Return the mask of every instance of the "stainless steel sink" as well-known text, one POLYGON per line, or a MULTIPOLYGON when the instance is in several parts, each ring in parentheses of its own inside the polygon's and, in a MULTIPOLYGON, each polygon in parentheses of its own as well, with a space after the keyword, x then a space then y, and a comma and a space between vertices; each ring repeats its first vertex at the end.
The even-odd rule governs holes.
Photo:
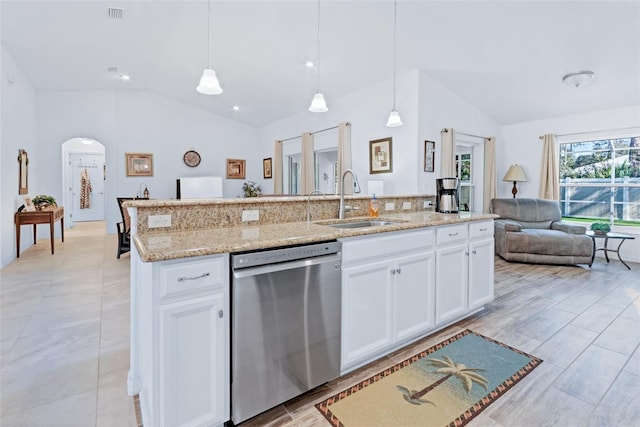
POLYGON ((392 221, 378 220, 358 220, 360 221, 349 222, 345 222, 330 224, 325 224, 326 226, 336 228, 341 228, 348 229, 357 228, 376 227, 397 224, 397 223, 392 221))

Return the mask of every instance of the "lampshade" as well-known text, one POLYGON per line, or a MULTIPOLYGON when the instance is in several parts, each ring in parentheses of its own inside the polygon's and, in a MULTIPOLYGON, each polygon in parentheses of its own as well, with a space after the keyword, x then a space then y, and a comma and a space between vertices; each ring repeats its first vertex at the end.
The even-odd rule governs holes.
POLYGON ((211 69, 204 69, 199 84, 196 89, 200 93, 210 95, 217 95, 223 92, 216 75, 215 71, 211 69))
POLYGON ((526 182, 527 178, 522 166, 517 164, 513 164, 515 165, 510 166, 508 170, 503 179, 503 181, 516 182, 526 182))
POLYGON ((595 74, 591 71, 586 70, 577 72, 573 73, 570 73, 562 77, 562 82, 570 86, 574 86, 574 87, 578 88, 586 84, 595 78, 595 74))
POLYGON ((328 110, 323 94, 319 92, 317 92, 314 96, 310 106, 309 109, 310 112, 327 112, 328 110))
POLYGON ((395 110, 392 110, 389 115, 388 120, 386 126, 389 127, 398 127, 403 125, 403 121, 402 123, 399 113, 395 110))

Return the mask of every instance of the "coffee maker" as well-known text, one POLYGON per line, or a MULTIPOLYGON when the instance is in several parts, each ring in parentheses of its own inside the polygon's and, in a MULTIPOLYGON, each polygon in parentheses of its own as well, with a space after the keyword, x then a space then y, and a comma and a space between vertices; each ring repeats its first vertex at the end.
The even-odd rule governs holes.
POLYGON ((441 178, 436 180, 437 193, 436 202, 436 211, 442 213, 458 213, 459 198, 458 193, 458 178, 441 178))

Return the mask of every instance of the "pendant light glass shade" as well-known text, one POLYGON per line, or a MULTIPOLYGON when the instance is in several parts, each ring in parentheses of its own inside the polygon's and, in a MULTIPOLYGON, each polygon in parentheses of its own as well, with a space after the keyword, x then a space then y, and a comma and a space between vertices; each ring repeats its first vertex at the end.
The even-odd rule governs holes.
POLYGON ((327 112, 328 110, 323 94, 319 92, 317 92, 314 96, 310 106, 309 109, 310 112, 327 112))
POLYGON ((403 123, 398 112, 396 110, 392 110, 389 115, 388 120, 386 124, 387 127, 399 127, 403 125, 403 123))
POLYGON ((216 75, 215 71, 211 69, 204 69, 200 82, 196 89, 200 93, 207 95, 217 95, 223 92, 216 75))
POLYGON ((217 95, 223 92, 215 72, 210 65, 211 40, 210 21, 210 0, 208 0, 207 3, 208 9, 207 18, 208 22, 207 27, 207 68, 203 70, 203 73, 198 86, 196 87, 197 92, 207 95, 217 95))

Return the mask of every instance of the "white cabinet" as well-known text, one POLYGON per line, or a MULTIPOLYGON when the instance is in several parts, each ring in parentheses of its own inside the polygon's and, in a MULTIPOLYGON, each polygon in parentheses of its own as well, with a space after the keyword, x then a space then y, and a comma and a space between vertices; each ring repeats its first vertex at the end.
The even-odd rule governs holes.
POLYGON ((229 419, 229 295, 228 254, 222 255, 143 264, 140 287, 140 377, 141 385, 140 398, 144 424, 156 426, 204 426, 221 425, 229 419))
POLYGON ((391 233, 343 240, 342 285, 343 289, 342 312, 342 356, 341 365, 343 373, 401 345, 433 328, 434 323, 433 306, 434 259, 433 254, 433 229, 418 231, 391 233))
POLYGON ((493 273, 494 269, 493 240, 493 221, 482 221, 441 227, 437 227, 436 270, 436 325, 443 325, 463 317, 470 312, 493 300, 493 273))

